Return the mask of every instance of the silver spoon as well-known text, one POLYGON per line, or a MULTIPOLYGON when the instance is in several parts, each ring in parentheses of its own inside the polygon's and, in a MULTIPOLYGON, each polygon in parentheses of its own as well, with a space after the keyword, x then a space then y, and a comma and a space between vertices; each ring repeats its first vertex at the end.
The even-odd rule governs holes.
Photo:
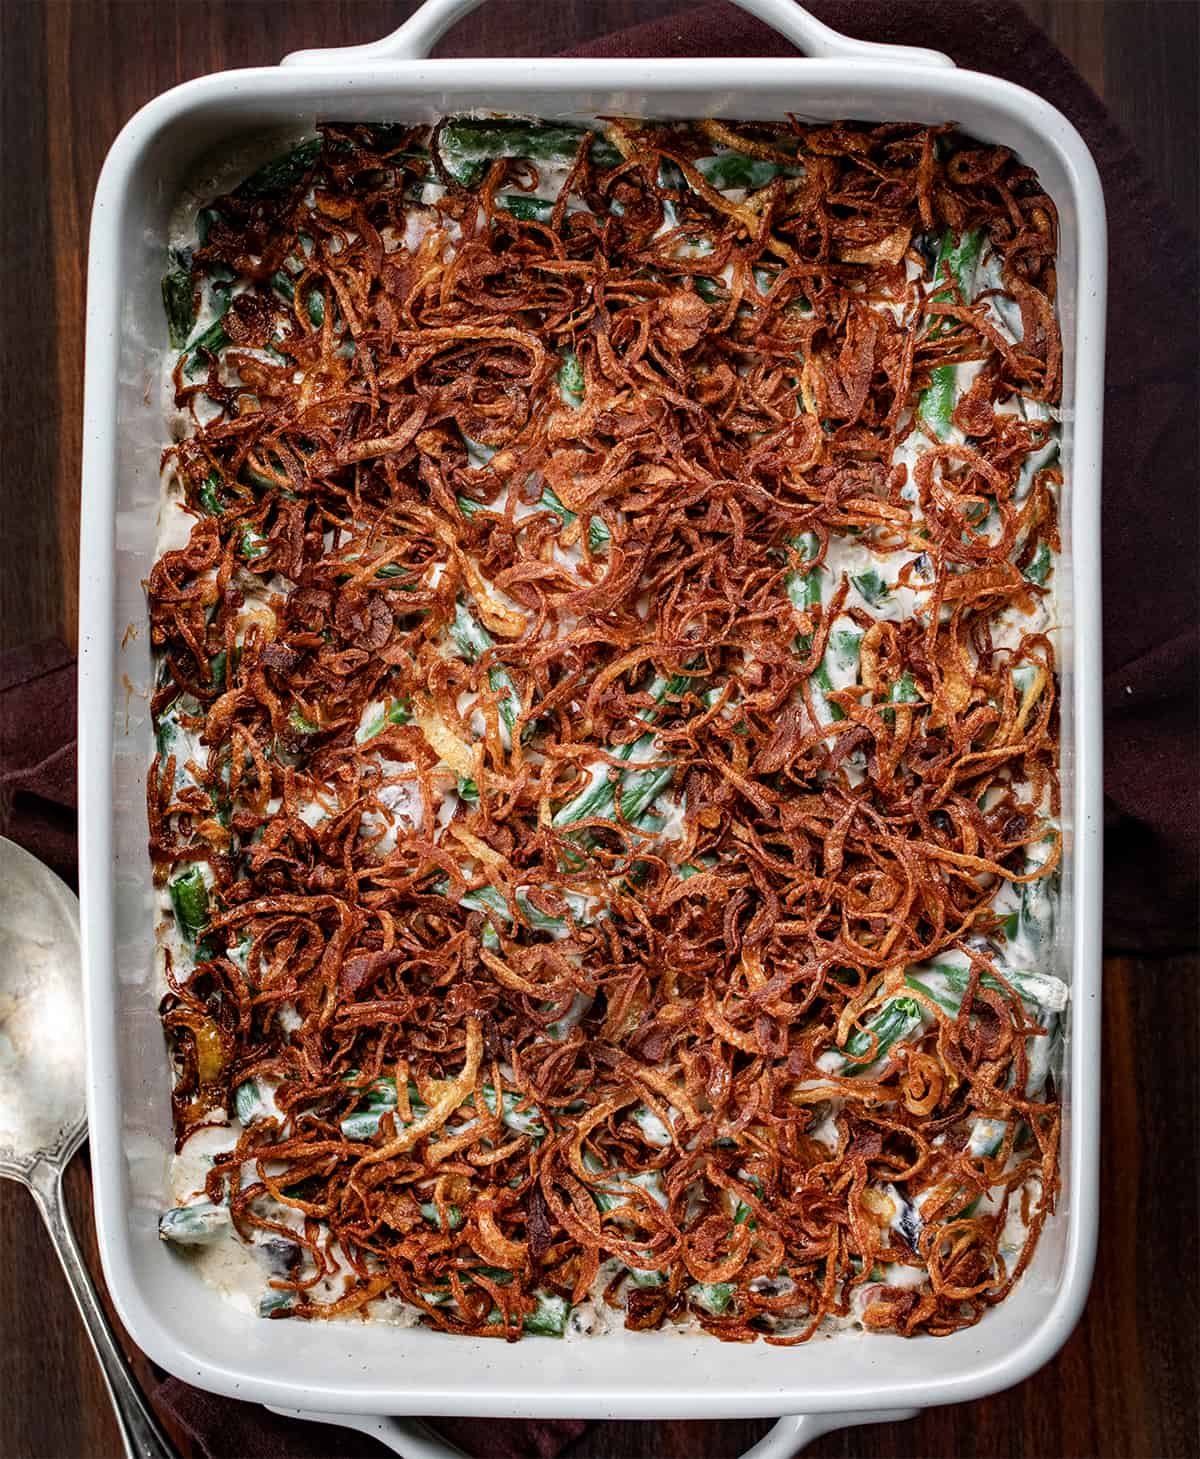
POLYGON ((0 1174, 28 1187, 43 1218, 72 1289, 116 1411, 128 1459, 177 1459, 175 1450, 148 1407, 118 1347, 66 1218, 61 1178, 87 1134, 78 903, 74 894, 47 868, 13 842, 0 837, 0 1174))

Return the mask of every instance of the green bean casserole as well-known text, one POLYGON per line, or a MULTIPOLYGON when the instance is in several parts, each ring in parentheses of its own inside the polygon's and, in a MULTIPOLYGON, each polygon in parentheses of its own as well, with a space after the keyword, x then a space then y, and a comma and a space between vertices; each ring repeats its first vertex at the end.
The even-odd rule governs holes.
POLYGON ((276 1320, 367 1318, 498 1338, 697 1326, 722 1339, 789 1344, 848 1328, 943 1335, 973 1323, 1021 1277, 1057 1195, 1062 1030, 1069 996, 1052 957, 1060 835, 1055 652, 1060 356, 1054 206, 1018 158, 941 126, 598 119, 592 126, 461 115, 432 125, 329 125, 220 194, 180 206, 163 287, 171 348, 158 555, 147 585, 156 668, 148 813, 177 1150, 161 1235, 244 1310, 276 1320))

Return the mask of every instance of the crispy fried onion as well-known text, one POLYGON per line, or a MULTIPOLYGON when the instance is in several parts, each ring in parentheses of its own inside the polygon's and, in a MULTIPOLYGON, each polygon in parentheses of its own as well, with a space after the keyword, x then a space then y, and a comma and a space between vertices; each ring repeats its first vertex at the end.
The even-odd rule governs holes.
POLYGON ((1003 1297, 1024 1268, 1057 1191, 1058 1103, 1030 1053, 1045 1025, 999 971, 998 886, 1032 898, 1059 859, 1055 652, 1037 622, 1037 554, 1058 547, 1048 419, 1060 385, 1053 204, 1010 154, 921 126, 614 123, 572 143, 565 196, 540 207, 537 160, 492 159, 466 184, 424 129, 328 126, 304 173, 215 200, 192 285, 218 302, 238 276, 223 351, 197 346, 175 369, 177 400, 193 424, 164 457, 176 511, 194 518, 186 544, 163 551, 148 578, 159 750, 148 780, 150 849, 159 883, 203 870, 193 972, 168 963, 163 1015, 174 1056, 177 1140, 224 1119, 246 1087, 270 1091, 207 1181, 243 1236, 279 1244, 290 1316, 340 1316, 397 1298, 446 1331, 517 1338, 545 1292, 580 1303, 598 1280, 633 1329, 691 1318, 727 1340, 803 1341, 830 1318, 903 1333, 956 1331, 1003 1297), (997 308, 929 282, 944 229, 984 229, 1002 281, 997 308), (834 563, 839 540, 894 554, 908 612, 870 615, 834 563), (978 367, 947 442, 929 441, 915 407, 937 368, 959 360, 978 367), (816 710, 813 676, 839 631, 860 635, 859 677, 816 710), (954 952, 960 999, 905 987, 904 970, 954 952), (711 182, 713 155, 740 153, 746 182, 732 198, 711 182), (829 575, 825 607, 789 593, 789 573, 829 575), (917 1010, 894 1043, 877 1020, 895 998, 917 1010), (656 772, 669 801, 636 806, 637 777, 656 772), (888 1263, 924 1269, 920 1285, 887 1285, 888 1263), (1015 1210, 1027 1234, 1015 1258, 1001 1240, 1015 1210), (903 442, 917 447, 915 470, 892 464, 903 442), (561 814, 576 796, 589 804, 579 824, 561 814))

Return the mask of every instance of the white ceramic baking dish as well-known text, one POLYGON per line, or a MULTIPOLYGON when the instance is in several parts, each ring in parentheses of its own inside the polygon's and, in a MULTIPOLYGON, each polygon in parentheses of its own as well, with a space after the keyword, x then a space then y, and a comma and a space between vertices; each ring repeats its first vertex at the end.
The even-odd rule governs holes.
MULTIPOLYGON (((447 26, 479 0, 430 0, 400 31, 373 46, 292 56, 282 67, 233 71, 189 82, 152 101, 128 123, 112 147, 98 184, 91 229, 83 480, 79 729, 81 903, 90 1067, 90 1115, 97 1224, 106 1277, 119 1313, 137 1344, 171 1373, 209 1390, 273 1405, 366 1415, 434 1413, 648 1418, 842 1414, 861 1423, 867 1413, 968 1400, 1014 1384, 1050 1358, 1076 1323, 1088 1289, 1096 1237, 1100 962, 1100 647, 1098 526, 1106 261, 1106 222, 1097 171, 1080 137, 1062 115, 1031 93, 985 75, 960 72, 938 53, 868 45, 838 36, 787 0, 740 0, 807 51, 807 58, 648 60, 424 60, 447 26), (168 1072, 155 1002, 143 783, 151 739, 145 700, 150 664, 142 581, 151 565, 164 423, 157 380, 164 331, 159 290, 168 213, 198 159, 267 131, 310 129, 315 118, 427 121, 444 112, 481 107, 563 119, 607 114, 954 121, 982 140, 1009 146, 1037 171, 1061 217, 1060 298, 1065 347, 1063 567, 1058 574, 1062 628, 1064 820, 1067 850, 1058 954, 1072 987, 1061 1203, 1019 1288, 977 1326, 943 1339, 845 1335, 792 1349, 722 1344, 703 1336, 618 1332, 587 1340, 511 1344, 361 1324, 266 1323, 242 1316, 199 1282, 156 1237, 170 1147, 168 1072)), ((772 1452, 832 1423, 828 1416, 777 1433, 772 1452)))

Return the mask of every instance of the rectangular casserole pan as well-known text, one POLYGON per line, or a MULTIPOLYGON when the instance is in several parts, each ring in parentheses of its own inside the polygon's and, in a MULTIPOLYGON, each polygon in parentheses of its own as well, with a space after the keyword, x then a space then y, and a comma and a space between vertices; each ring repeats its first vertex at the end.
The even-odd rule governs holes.
POLYGON ((204 1389, 274 1405, 351 1413, 694 1418, 863 1412, 968 1400, 1018 1382, 1056 1352, 1080 1316, 1090 1279, 1097 1227, 1101 844, 1099 502, 1107 228, 1097 171, 1081 138, 1060 113, 1029 92, 985 75, 961 72, 938 53, 869 45, 839 37, 787 0, 739 0, 814 57, 781 59, 589 60, 423 60, 448 25, 480 0, 429 0, 403 28, 377 45, 296 55, 281 67, 233 71, 188 82, 149 103, 125 127, 111 149, 98 184, 91 227, 83 475, 79 698, 80 877, 95 1215, 106 1277, 118 1311, 135 1342, 168 1371, 204 1389), (1009 147, 1037 171, 1060 214, 1059 306, 1064 338, 1062 556, 1059 574, 1064 870, 1056 956, 1071 985, 1060 1205, 1021 1284, 978 1325, 943 1338, 846 1334, 794 1348, 720 1343, 702 1334, 616 1332, 581 1341, 506 1343, 359 1323, 270 1323, 243 1316, 202 1283, 156 1236, 171 1147, 168 1064, 157 1014, 144 784, 151 743, 147 696, 151 670, 143 583, 153 559, 164 421, 157 366, 165 336, 159 288, 170 209, 199 160, 263 132, 310 130, 315 119, 426 121, 473 107, 584 121, 600 115, 954 121, 980 140, 1009 147))

